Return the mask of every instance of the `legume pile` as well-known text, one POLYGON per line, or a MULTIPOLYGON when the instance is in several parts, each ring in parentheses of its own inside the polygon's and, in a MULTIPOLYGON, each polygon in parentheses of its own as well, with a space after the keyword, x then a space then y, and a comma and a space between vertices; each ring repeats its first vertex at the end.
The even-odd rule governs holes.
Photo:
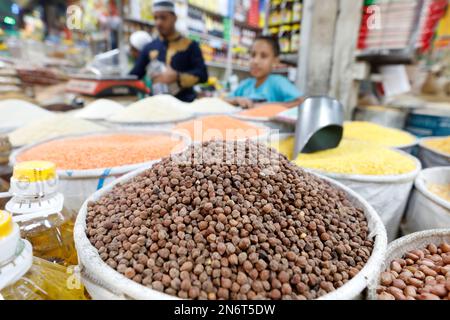
POLYGON ((397 259, 391 262, 389 268, 381 274, 379 287, 377 289, 378 299, 389 300, 450 300, 450 245, 447 243, 443 243, 439 246, 430 243, 425 249, 413 250, 405 254, 401 259, 397 259))
POLYGON ((272 118, 276 116, 278 114, 288 109, 288 108, 285 107, 280 105, 274 104, 267 104, 269 105, 264 105, 240 112, 239 115, 254 118, 272 118))
POLYGON ((79 134, 106 131, 106 128, 89 121, 75 118, 71 116, 63 115, 58 115, 46 119, 36 120, 12 132, 8 135, 11 142, 14 147, 18 147, 49 139, 71 134, 79 134))
POLYGON ((142 163, 163 158, 174 152, 182 151, 183 145, 181 140, 172 139, 172 137, 164 135, 130 134, 106 134, 104 135, 92 135, 84 137, 62 139, 53 141, 39 145, 22 153, 18 157, 18 162, 36 160, 49 161, 55 163, 59 169, 84 170, 88 169, 109 168, 120 166, 142 163))
POLYGON ((446 201, 450 202, 450 184, 430 184, 429 183, 428 188, 430 191, 446 201))
POLYGON ((373 240, 369 238, 369 228, 363 210, 352 205, 344 192, 333 187, 328 183, 305 172, 274 151, 260 144, 248 141, 239 143, 216 141, 192 147, 176 160, 166 158, 129 182, 119 185, 96 202, 89 203, 86 221, 88 238, 108 265, 135 282, 164 293, 182 298, 199 299, 313 299, 324 295, 344 285, 364 267, 373 249, 373 240), (240 165, 234 164, 233 160, 241 160, 240 165))
POLYGON ((435 139, 429 140, 425 142, 425 146, 429 147, 429 148, 437 151, 442 153, 449 154, 450 156, 450 136, 448 137, 441 138, 439 139, 435 139))
POLYGON ((416 169, 416 163, 410 158, 395 151, 390 149, 356 141, 348 140, 343 140, 338 148, 310 154, 301 154, 295 161, 297 165, 308 168, 334 173, 369 175, 396 175, 409 173, 416 169))
POLYGON ((231 141, 249 138, 252 138, 263 135, 268 132, 268 129, 255 126, 234 118, 227 116, 208 116, 184 122, 177 125, 174 130, 186 134, 190 136, 193 141, 204 142, 215 140, 224 140, 231 141))
MULTIPOLYGON (((410 158, 393 150, 373 144, 344 139, 341 143, 338 148, 307 154, 300 154, 294 162, 301 167, 318 170, 330 173, 367 175, 390 175, 405 174, 413 171, 417 168, 415 162, 410 158)), ((280 142, 278 147, 281 153, 285 154, 291 157, 294 145, 294 139, 290 138, 280 142)))
POLYGON ((414 136, 404 131, 396 129, 384 127, 373 123, 367 122, 360 122, 356 121, 354 122, 348 122, 344 124, 344 138, 372 143, 390 147, 398 147, 403 146, 414 143, 416 139, 414 136))

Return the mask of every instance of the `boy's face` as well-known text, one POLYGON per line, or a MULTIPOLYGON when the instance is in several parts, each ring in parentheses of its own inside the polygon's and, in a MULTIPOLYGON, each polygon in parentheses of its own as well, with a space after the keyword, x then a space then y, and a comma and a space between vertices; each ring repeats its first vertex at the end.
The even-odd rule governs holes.
POLYGON ((251 51, 250 72, 251 76, 255 78, 262 78, 268 75, 272 72, 273 66, 278 62, 278 58, 276 57, 273 49, 271 45, 266 41, 262 40, 257 40, 254 44, 251 51))

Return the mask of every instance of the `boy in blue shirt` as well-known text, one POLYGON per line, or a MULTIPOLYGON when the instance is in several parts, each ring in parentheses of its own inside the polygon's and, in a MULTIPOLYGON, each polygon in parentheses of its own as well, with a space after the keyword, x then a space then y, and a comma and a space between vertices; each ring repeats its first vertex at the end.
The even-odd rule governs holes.
POLYGON ((252 77, 241 82, 237 89, 225 100, 232 104, 245 108, 252 108, 256 102, 269 103, 279 103, 287 107, 292 107, 300 105, 303 102, 302 95, 295 85, 291 83, 288 79, 280 75, 272 74, 273 68, 278 62, 278 58, 280 53, 280 47, 277 41, 271 37, 266 36, 262 36, 257 38, 252 48, 251 54, 250 73, 252 77))

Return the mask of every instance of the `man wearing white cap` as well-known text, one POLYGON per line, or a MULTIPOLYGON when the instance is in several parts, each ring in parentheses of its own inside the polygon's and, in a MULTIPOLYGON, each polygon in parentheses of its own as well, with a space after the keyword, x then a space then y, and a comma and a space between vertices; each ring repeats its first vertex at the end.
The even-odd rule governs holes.
POLYGON ((141 78, 145 76, 147 67, 151 59, 155 58, 167 65, 167 70, 163 73, 157 76, 152 79, 154 83, 171 84, 177 83, 181 90, 176 96, 179 99, 186 102, 191 102, 197 98, 192 86, 207 81, 208 77, 207 69, 198 43, 187 38, 178 33, 175 26, 177 19, 174 2, 167 0, 155 0, 153 3, 153 12, 155 21, 155 25, 159 33, 159 37, 144 47, 131 73, 141 78))

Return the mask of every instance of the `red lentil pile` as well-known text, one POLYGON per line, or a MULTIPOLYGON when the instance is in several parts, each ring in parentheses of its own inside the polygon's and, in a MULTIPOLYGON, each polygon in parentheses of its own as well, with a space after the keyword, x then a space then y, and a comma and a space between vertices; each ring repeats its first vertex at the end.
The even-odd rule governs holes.
POLYGON ((62 139, 53 141, 39 145, 19 155, 18 162, 36 160, 49 161, 55 163, 58 169, 84 170, 88 169, 107 168, 141 163, 159 159, 169 156, 171 153, 181 151, 184 146, 181 140, 176 140, 169 136, 161 135, 131 134, 112 134, 108 135, 95 135, 83 137, 62 139))

